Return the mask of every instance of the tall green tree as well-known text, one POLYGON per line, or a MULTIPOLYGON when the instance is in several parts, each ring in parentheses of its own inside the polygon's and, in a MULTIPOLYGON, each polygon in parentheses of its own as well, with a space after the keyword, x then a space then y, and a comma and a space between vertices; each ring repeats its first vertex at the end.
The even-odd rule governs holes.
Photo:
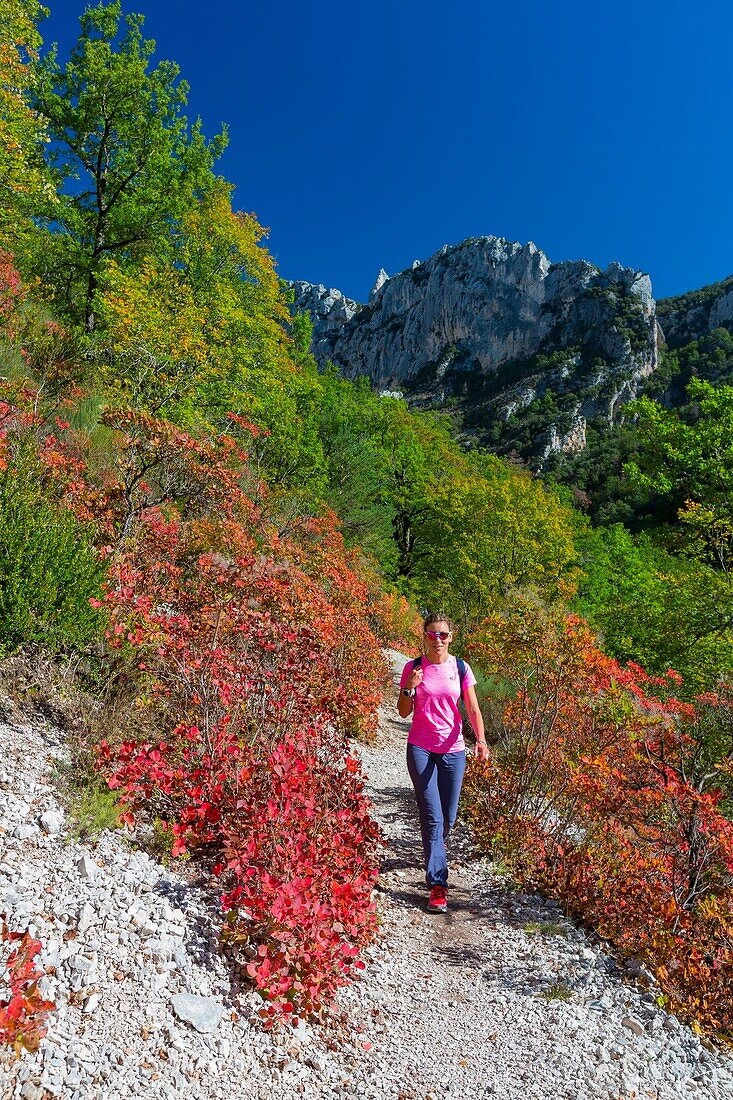
POLYGON ((42 62, 37 101, 52 140, 51 160, 62 196, 38 266, 67 311, 91 331, 95 320, 95 299, 109 261, 124 263, 142 255, 170 250, 170 229, 213 186, 213 164, 227 143, 224 131, 210 142, 204 138, 199 119, 191 126, 184 113, 189 89, 175 64, 164 60, 151 68, 155 42, 142 38, 143 15, 123 15, 119 1, 88 8, 81 17, 81 34, 64 69, 60 67, 55 47, 42 62))
POLYGON ((0 0, 0 247, 15 252, 30 225, 30 218, 40 205, 52 201, 55 193, 45 168, 42 150, 45 136, 43 122, 31 102, 37 81, 36 63, 41 40, 37 24, 46 11, 37 0, 0 0))
POLYGON ((393 537, 397 553, 396 574, 411 583, 422 560, 433 553, 433 543, 428 534, 426 525, 430 515, 429 499, 433 482, 446 462, 450 461, 450 436, 447 418, 412 413, 403 401, 386 398, 379 440, 386 470, 382 499, 390 506, 393 537))
POLYGON ((526 471, 513 470, 495 456, 478 452, 463 456, 458 451, 435 478, 427 499, 429 514, 423 535, 431 550, 420 560, 415 582, 424 601, 444 608, 467 630, 511 596, 513 590, 531 588, 550 600, 563 593, 576 576, 575 520, 570 508, 526 471))
POLYGON ((677 509, 683 535, 682 548, 693 556, 706 560, 729 575, 733 572, 733 386, 715 386, 705 381, 693 380, 688 387, 689 405, 684 416, 645 398, 636 404, 641 447, 638 460, 625 468, 633 484, 668 497, 677 509))

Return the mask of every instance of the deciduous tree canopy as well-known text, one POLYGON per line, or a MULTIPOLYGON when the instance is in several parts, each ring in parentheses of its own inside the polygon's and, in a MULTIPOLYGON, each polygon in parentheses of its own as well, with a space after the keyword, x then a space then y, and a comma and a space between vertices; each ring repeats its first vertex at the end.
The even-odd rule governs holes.
POLYGON ((60 305, 74 319, 93 329, 96 292, 110 259, 120 263, 145 253, 170 253, 171 229, 213 186, 213 164, 225 145, 225 133, 207 142, 198 121, 191 126, 183 113, 189 89, 174 63, 164 61, 151 68, 155 42, 142 38, 143 16, 133 14, 123 17, 120 2, 89 7, 81 17, 81 35, 65 68, 59 65, 55 50, 49 51, 40 67, 35 99, 51 136, 51 162, 60 193, 60 208, 53 213, 52 231, 44 238, 44 274, 60 305))

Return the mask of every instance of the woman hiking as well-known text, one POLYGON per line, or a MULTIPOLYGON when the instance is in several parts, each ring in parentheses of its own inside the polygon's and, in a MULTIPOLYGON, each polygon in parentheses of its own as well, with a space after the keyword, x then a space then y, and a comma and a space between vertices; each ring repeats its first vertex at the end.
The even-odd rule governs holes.
POLYGON ((448 869, 445 842, 455 821, 466 762, 466 754, 459 703, 462 696, 476 740, 476 756, 482 760, 489 759, 483 721, 474 688, 476 679, 469 665, 450 654, 449 646, 453 633, 453 623, 443 614, 431 613, 424 619, 423 634, 425 655, 407 663, 402 671, 397 709, 402 718, 413 716, 407 746, 407 767, 413 785, 419 816, 429 897, 427 907, 430 912, 447 912, 448 869))

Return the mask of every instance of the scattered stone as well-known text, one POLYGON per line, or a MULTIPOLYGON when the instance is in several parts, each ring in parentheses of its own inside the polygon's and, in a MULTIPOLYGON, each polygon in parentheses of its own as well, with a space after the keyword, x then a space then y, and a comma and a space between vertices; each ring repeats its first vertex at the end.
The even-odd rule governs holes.
POLYGON ((82 879, 93 881, 96 876, 97 868, 94 862, 87 853, 83 853, 76 861, 76 867, 82 879))
POLYGON ((217 999, 190 994, 182 993, 173 997, 171 1003, 173 1010, 179 1019, 191 1024, 199 1033, 211 1034, 217 1030, 223 1011, 223 1006, 217 999))
POLYGON ((48 810, 41 815, 40 820, 41 827, 46 834, 51 835, 55 835, 59 833, 63 827, 64 821, 64 817, 60 812, 52 810, 48 810))

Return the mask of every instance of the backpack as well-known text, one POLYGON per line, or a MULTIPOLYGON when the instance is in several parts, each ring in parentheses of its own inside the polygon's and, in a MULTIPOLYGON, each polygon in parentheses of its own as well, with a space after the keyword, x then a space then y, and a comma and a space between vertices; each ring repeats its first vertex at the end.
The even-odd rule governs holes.
MULTIPOLYGON (((456 663, 459 677, 460 699, 463 699, 463 688, 466 675, 466 664, 464 660, 460 658, 456 658, 456 663)), ((420 667, 422 660, 422 655, 421 655, 414 659, 412 668, 415 669, 420 667)))

